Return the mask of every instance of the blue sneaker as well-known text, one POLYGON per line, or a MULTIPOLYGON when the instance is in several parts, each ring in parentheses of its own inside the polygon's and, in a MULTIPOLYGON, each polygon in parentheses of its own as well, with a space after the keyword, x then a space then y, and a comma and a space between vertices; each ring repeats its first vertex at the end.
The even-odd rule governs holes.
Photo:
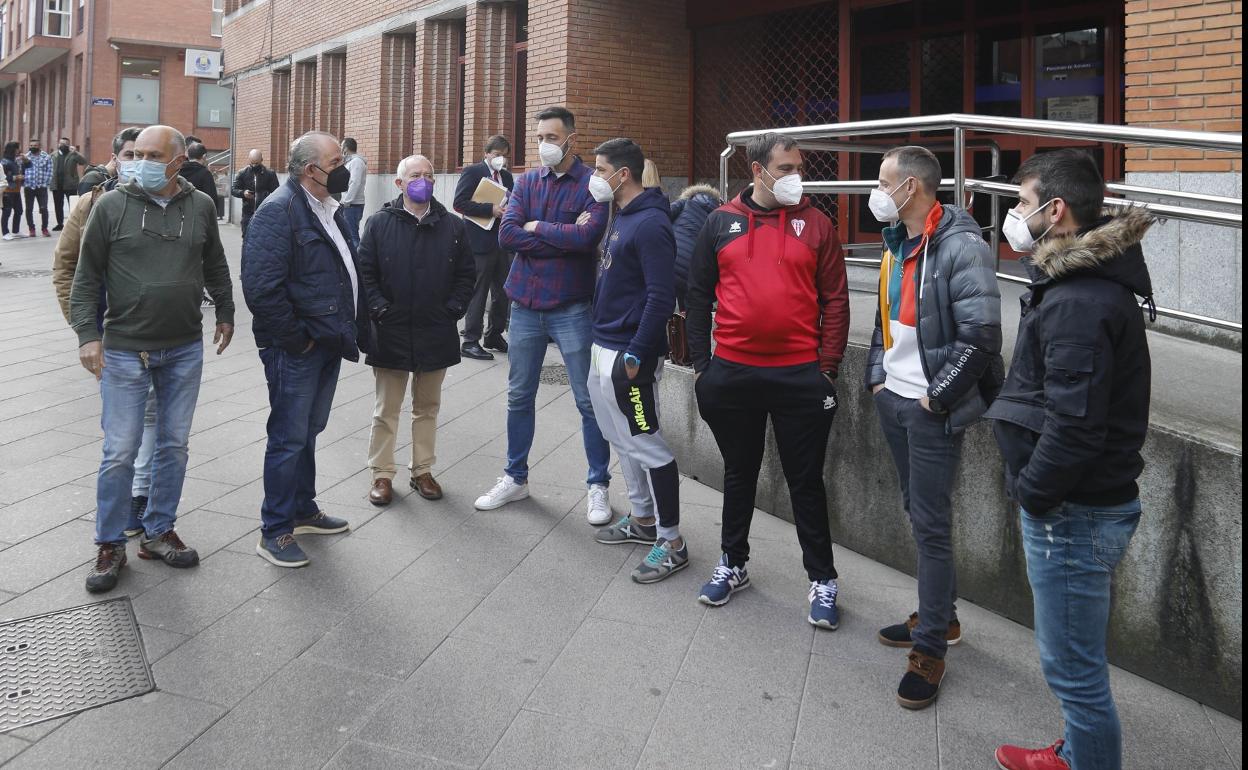
POLYGON ((836 630, 839 625, 839 611, 836 604, 838 588, 835 578, 823 581, 812 581, 809 593, 810 609, 808 620, 814 626, 830 630, 836 630))
POLYGON ((350 530, 350 524, 344 519, 330 516, 323 511, 319 511, 307 519, 295 519, 293 534, 297 535, 310 534, 328 535, 346 532, 350 530))
POLYGON ((309 562, 308 558, 299 546, 292 535, 284 534, 274 538, 262 538, 256 547, 257 554, 277 567, 294 568, 306 566, 309 562))
POLYGON ((749 586, 749 578, 745 567, 731 567, 728 563, 728 556, 723 554, 713 572, 712 579, 702 587, 699 598, 700 602, 713 606, 721 606, 727 603, 732 594, 749 586))

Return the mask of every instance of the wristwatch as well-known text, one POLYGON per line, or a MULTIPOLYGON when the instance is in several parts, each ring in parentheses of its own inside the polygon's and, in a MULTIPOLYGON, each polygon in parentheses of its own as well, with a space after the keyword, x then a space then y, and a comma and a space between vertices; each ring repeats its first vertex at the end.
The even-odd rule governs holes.
POLYGON ((624 362, 626 366, 640 367, 641 362, 640 358, 631 353, 626 352, 623 357, 624 362))

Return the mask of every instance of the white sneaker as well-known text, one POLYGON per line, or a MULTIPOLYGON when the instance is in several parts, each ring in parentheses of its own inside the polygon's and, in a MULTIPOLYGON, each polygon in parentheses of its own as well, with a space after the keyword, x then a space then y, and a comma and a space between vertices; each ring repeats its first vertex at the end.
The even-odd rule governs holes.
POLYGON ((14 239, 14 237, 11 233, 7 233, 3 235, 3 240, 6 241, 10 241, 14 239))
POLYGON ((587 519, 590 525, 601 526, 611 523, 612 515, 609 503, 608 486, 600 484, 593 484, 589 486, 587 502, 587 519))
POLYGON ((485 511, 499 508, 509 503, 529 498, 529 488, 527 483, 518 483, 508 475, 504 475, 490 491, 477 498, 474 505, 477 510, 485 511))

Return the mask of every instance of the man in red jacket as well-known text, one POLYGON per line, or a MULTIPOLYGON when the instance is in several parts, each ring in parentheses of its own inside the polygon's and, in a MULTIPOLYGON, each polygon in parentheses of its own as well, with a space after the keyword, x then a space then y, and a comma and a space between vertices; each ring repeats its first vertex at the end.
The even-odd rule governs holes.
POLYGON ((795 140, 770 132, 751 140, 746 149, 754 182, 733 200, 712 213, 703 227, 691 261, 687 300, 687 335, 697 378, 695 388, 700 414, 712 430, 723 457, 725 471, 721 558, 699 599, 712 606, 724 605, 735 591, 747 587, 748 535, 764 448, 766 421, 770 417, 791 500, 805 567, 811 582, 809 623, 834 630, 839 622, 836 578, 822 474, 830 427, 837 408, 835 381, 849 333, 849 304, 844 255, 830 219, 802 197, 803 158, 795 140), (711 354, 711 304, 717 302, 714 358, 711 354))

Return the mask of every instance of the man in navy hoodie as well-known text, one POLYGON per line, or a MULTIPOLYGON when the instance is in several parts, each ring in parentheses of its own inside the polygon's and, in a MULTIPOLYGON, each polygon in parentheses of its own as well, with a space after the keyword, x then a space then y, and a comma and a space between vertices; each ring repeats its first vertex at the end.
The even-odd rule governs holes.
POLYGON ((617 137, 595 148, 595 168, 588 187, 597 203, 613 202, 616 212, 604 241, 592 311, 593 333, 589 386, 594 414, 602 434, 616 449, 628 488, 632 512, 594 536, 603 544, 651 543, 652 549, 631 574, 637 583, 654 583, 689 565, 688 550, 679 531, 678 468, 673 456, 660 432, 657 394, 666 346, 666 322, 675 302, 674 276, 675 242, 667 199, 658 188, 643 188, 641 181, 645 160, 642 149, 630 139, 617 137))

